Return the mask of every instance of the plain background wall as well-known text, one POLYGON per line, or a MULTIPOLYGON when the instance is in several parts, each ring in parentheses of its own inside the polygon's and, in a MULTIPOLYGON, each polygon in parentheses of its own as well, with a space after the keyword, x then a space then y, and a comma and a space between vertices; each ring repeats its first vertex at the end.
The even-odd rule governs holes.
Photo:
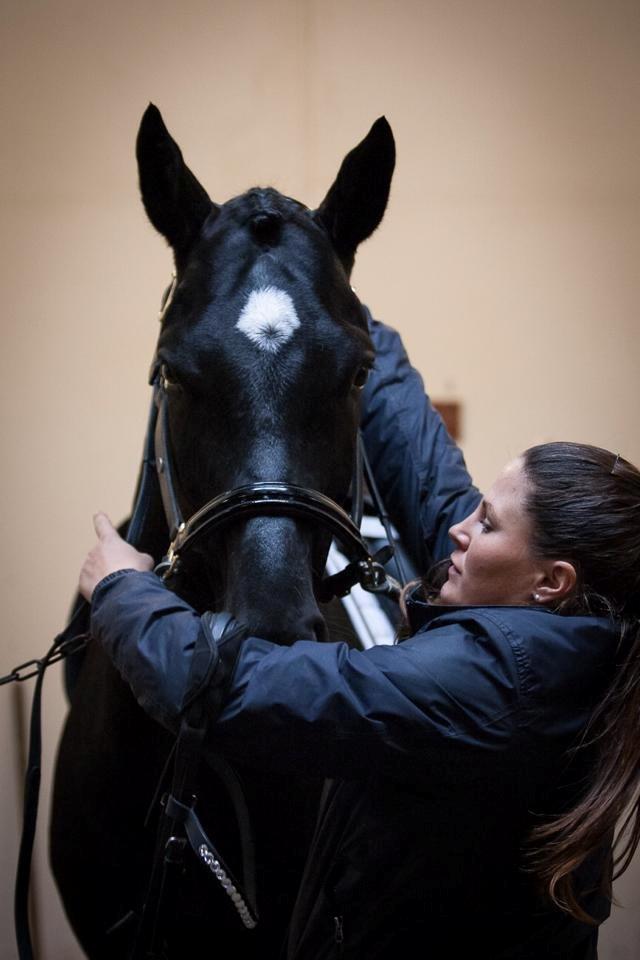
MULTIPOLYGON (((398 162, 389 210, 380 232, 361 249, 353 283, 374 312, 399 328, 434 397, 462 402, 464 453, 479 484, 486 487, 503 463, 532 442, 562 438, 592 441, 640 461, 639 398, 640 116, 640 8, 636 0, 404 0, 282 0, 113 2, 4 0, 1 43, 2 347, 0 351, 2 439, 1 585, 4 628, 0 672, 43 652, 65 619, 81 560, 92 543, 91 514, 100 507, 119 521, 130 508, 148 403, 146 376, 157 334, 156 309, 171 269, 169 252, 147 223, 138 200, 133 150, 137 124, 149 99, 158 104, 189 163, 215 199, 223 200, 255 183, 271 184, 313 206, 321 201, 343 157, 380 113, 386 114, 397 136, 398 162)), ((53 668, 45 686, 45 784, 35 873, 43 958, 70 960, 80 956, 66 925, 47 869, 45 836, 50 773, 65 707, 59 668, 53 668)), ((21 786, 16 776, 16 692, 4 688, 0 701, 0 742, 5 760, 1 810, 0 958, 14 958, 11 905, 21 786)), ((640 884, 637 866, 617 888, 624 906, 602 931, 602 959, 636 958, 640 936, 640 884)))

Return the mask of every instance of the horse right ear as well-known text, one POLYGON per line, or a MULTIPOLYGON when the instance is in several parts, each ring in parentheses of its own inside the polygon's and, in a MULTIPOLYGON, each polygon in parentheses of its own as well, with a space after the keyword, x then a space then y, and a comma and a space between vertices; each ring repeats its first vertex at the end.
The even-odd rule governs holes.
POLYGON ((348 275, 352 269, 355 253, 359 244, 370 236, 380 223, 386 209, 395 162, 395 143, 391 129, 385 117, 380 117, 373 125, 365 138, 344 158, 336 179, 314 216, 327 230, 335 249, 348 275))
POLYGON ((136 147, 141 195, 146 212, 153 226, 165 237, 179 259, 186 253, 198 235, 207 217, 217 208, 185 163, 180 149, 167 130, 159 110, 151 103, 143 115, 137 138, 136 147))

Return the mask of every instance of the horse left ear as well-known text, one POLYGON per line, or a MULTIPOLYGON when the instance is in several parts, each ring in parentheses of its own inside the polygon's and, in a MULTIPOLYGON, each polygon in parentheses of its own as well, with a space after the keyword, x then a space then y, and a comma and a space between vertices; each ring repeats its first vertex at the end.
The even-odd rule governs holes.
POLYGON ((198 235, 206 219, 217 207, 210 199, 207 193, 185 163, 180 149, 167 130, 160 112, 155 105, 150 104, 143 115, 137 138, 136 147, 141 195, 146 212, 152 224, 167 240, 173 249, 178 261, 184 256, 198 235))
POLYGON ((387 204, 395 162, 395 144, 392 130, 385 117, 380 117, 373 125, 365 138, 347 154, 343 161, 335 181, 314 216, 318 221, 322 222, 328 231, 334 247, 346 270, 350 274, 358 245, 372 234, 382 220, 387 204))

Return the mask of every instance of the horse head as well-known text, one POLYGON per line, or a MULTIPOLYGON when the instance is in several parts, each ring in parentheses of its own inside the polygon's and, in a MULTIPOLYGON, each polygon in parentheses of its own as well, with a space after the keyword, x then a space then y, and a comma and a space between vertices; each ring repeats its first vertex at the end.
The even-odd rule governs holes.
MULTIPOLYGON (((174 253, 176 278, 173 293, 164 313, 157 351, 157 366, 166 396, 167 439, 181 514, 188 517, 218 494, 251 484, 283 482, 316 491, 342 504, 348 495, 359 417, 359 396, 374 358, 363 309, 348 281, 357 247, 377 228, 386 207, 395 158, 393 135, 384 117, 375 122, 365 139, 345 157, 336 179, 316 211, 274 190, 256 188, 224 203, 214 203, 187 166, 154 105, 145 111, 138 135, 137 150, 142 199, 151 223, 167 240, 174 253)), ((302 637, 324 639, 324 623, 315 597, 331 535, 305 519, 284 514, 237 518, 199 545, 198 566, 206 571, 205 607, 229 609, 255 633, 287 643, 302 637)))

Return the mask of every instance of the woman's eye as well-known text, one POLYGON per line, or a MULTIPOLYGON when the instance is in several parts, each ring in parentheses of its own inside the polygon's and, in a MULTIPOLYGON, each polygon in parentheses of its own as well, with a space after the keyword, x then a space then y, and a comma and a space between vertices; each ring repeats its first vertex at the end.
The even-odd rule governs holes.
POLYGON ((486 533, 491 532, 492 528, 490 522, 485 518, 480 521, 480 522, 483 534, 484 533, 486 533))
POLYGON ((353 381, 354 386, 359 389, 363 388, 367 381, 370 371, 368 367, 361 367, 356 374, 353 381))

